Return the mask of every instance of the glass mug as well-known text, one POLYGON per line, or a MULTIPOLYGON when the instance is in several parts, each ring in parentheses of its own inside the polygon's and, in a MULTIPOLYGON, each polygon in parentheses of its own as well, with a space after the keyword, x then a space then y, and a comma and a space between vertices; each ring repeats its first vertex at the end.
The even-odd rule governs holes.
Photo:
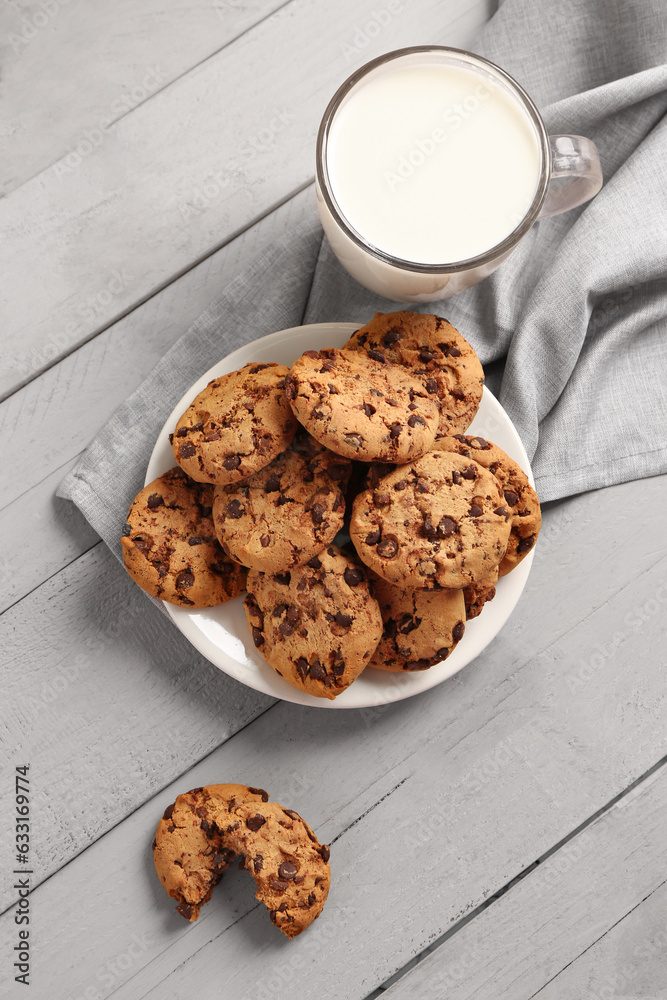
POLYGON ((362 285, 391 300, 414 302, 445 299, 481 281, 504 261, 537 219, 555 215, 586 202, 601 190, 602 174, 598 152, 592 141, 580 136, 548 135, 536 106, 520 85, 502 69, 480 56, 461 50, 439 46, 420 46, 394 51, 373 60, 351 75, 335 93, 322 118, 317 139, 316 192, 321 221, 331 247, 343 266, 362 285))

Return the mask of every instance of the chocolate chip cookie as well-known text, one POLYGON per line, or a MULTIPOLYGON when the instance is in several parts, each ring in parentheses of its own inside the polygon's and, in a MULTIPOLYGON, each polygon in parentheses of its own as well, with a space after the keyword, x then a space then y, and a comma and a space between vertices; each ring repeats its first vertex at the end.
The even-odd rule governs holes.
POLYGON ((351 472, 352 463, 322 446, 306 433, 295 438, 290 447, 264 469, 240 483, 216 487, 213 514, 217 537, 226 552, 244 565, 268 573, 284 571, 303 565, 329 545, 343 525, 345 510, 344 490, 351 472))
POLYGON ((192 481, 179 467, 174 467, 144 488, 133 501, 129 511, 125 537, 121 539, 125 568, 139 586, 153 596, 168 602, 188 607, 211 607, 234 598, 245 590, 246 570, 226 557, 216 537, 212 519, 213 487, 192 481))
POLYGON ((325 349, 321 351, 308 351, 294 363, 286 380, 286 394, 298 419, 316 439, 328 448, 351 459, 404 463, 427 452, 434 442, 439 420, 439 405, 436 397, 430 395, 421 382, 403 368, 376 359, 359 351, 325 349))
POLYGON ((174 804, 169 806, 158 824, 153 849, 156 871, 169 896, 178 901, 177 911, 190 922, 196 920, 202 905, 210 899, 212 889, 237 854, 241 856, 241 866, 251 873, 257 886, 256 898, 269 909, 272 922, 290 939, 298 935, 320 915, 328 894, 330 883, 329 847, 321 844, 310 827, 296 812, 269 801, 268 793, 259 788, 235 784, 219 784, 198 788, 178 796, 174 804))
POLYGON ((368 666, 394 672, 425 670, 447 658, 464 634, 466 616, 462 590, 445 590, 440 588, 428 590, 404 589, 388 582, 373 574, 373 589, 379 604, 384 626, 383 636, 368 666))
POLYGON ((497 479, 474 461, 448 452, 434 451, 384 477, 375 490, 367 490, 355 499, 350 526, 351 539, 362 561, 386 580, 404 587, 428 588, 436 584, 449 589, 459 589, 486 578, 499 564, 506 550, 511 520, 497 479))
POLYGON ((541 528, 541 511, 538 496, 530 484, 527 476, 518 464, 496 445, 479 436, 455 435, 439 439, 435 446, 438 450, 454 452, 467 458, 471 458, 495 475, 503 491, 504 503, 511 515, 511 531, 506 553, 500 565, 500 576, 504 576, 517 566, 533 548, 541 528))
POLYGON ((245 602, 246 615, 255 645, 276 672, 295 687, 317 697, 333 699, 349 686, 363 670, 374 652, 383 632, 379 605, 371 595, 365 572, 358 563, 335 546, 330 546, 303 567, 282 573, 266 574, 251 569, 248 575, 248 592, 245 602))
POLYGON ((276 364, 250 363, 239 370, 212 380, 195 399, 178 421, 172 439, 172 447, 176 461, 195 480, 208 483, 223 484, 240 481, 265 467, 286 448, 295 434, 297 423, 285 396, 285 378, 289 369, 276 364))
POLYGON ((437 316, 406 311, 387 314, 377 313, 371 321, 356 332, 345 345, 344 349, 363 351, 372 358, 403 366, 419 379, 428 393, 440 401, 441 411, 438 431, 440 435, 462 432, 470 425, 480 403, 484 378, 483 369, 475 351, 465 339, 448 321, 437 316))
POLYGON ((463 589, 463 594, 465 606, 466 620, 472 620, 480 615, 486 603, 494 599, 496 592, 495 586, 490 587, 484 586, 470 586, 463 589))

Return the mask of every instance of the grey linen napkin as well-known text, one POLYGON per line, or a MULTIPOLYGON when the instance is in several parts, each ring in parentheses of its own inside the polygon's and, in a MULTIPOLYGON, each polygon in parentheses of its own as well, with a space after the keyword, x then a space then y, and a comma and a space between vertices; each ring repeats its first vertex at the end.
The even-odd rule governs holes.
MULTIPOLYGON (((667 120, 666 28, 663 0, 507 0, 483 32, 474 49, 515 75, 541 108, 550 133, 585 134, 599 146, 605 177, 604 188, 591 203, 557 218, 537 223, 512 255, 490 279, 444 303, 421 304, 418 310, 447 316, 474 345, 487 371, 487 381, 515 423, 530 456, 542 501, 667 471, 667 198, 667 120)), ((162 359, 138 390, 122 405, 60 487, 58 495, 72 499, 120 559, 119 538, 130 501, 143 484, 145 468, 159 430, 180 396, 203 372, 235 348, 272 331, 303 323, 349 320, 363 324, 376 312, 402 308, 361 288, 342 270, 315 224, 289 233, 235 279, 162 359)))

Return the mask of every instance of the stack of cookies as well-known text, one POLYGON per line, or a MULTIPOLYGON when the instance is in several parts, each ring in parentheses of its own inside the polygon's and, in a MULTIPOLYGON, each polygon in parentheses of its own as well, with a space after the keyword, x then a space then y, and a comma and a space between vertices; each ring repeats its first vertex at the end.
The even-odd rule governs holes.
POLYGON ((307 351, 290 367, 255 363, 210 382, 178 420, 171 442, 178 466, 142 490, 131 506, 123 546, 126 567, 137 583, 154 596, 189 607, 212 606, 246 591, 245 610, 254 643, 274 670, 297 688, 319 697, 336 698, 368 665, 391 671, 421 671, 446 658, 463 636, 466 618, 475 617, 493 596, 498 576, 511 571, 534 546, 541 522, 538 498, 520 467, 499 448, 481 437, 464 435, 480 405, 484 374, 474 350, 448 322, 436 316, 402 312, 377 315, 341 348, 307 351), (347 524, 351 544, 339 535, 347 524))

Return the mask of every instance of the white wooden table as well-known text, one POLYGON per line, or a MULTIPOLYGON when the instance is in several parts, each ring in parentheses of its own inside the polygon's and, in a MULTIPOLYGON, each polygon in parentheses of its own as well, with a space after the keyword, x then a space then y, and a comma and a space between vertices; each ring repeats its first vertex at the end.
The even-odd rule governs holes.
POLYGON ((364 997, 508 1000, 667 997, 665 684, 667 589, 666 478, 626 484, 549 506, 528 589, 508 625, 477 661, 433 692, 386 708, 324 713, 273 701, 228 679, 174 636, 166 643, 155 612, 72 506, 54 498, 55 489, 100 426, 228 280, 287 227, 313 214, 313 135, 328 97, 351 70, 382 51, 426 40, 465 47, 494 10, 493 0, 143 0, 5 0, 0 16, 4 45, 0 166, 0 244, 3 307, 0 340, 1 510, 0 601, 3 660, 0 995, 52 999, 364 997), (175 914, 152 869, 151 841, 158 818, 180 790, 228 779, 266 787, 274 798, 303 813, 332 849, 333 887, 321 920, 291 944, 274 930, 243 871, 226 876, 195 925, 175 914), (14 981, 16 925, 14 767, 31 764, 30 991, 14 981))

